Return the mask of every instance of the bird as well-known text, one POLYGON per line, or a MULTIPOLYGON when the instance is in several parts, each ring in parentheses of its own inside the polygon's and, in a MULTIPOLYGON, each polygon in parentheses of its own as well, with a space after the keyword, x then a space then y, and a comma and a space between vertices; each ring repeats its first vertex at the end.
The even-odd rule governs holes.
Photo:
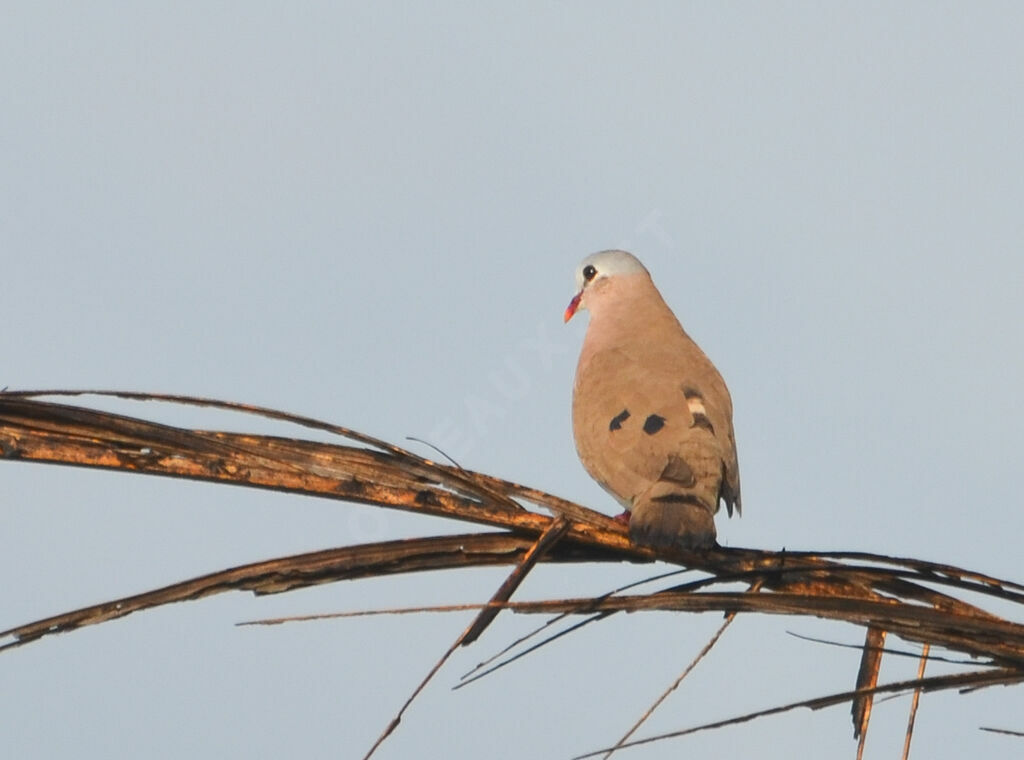
POLYGON ((647 269, 633 254, 620 250, 605 250, 585 257, 575 270, 576 292, 563 315, 566 323, 581 309, 590 315, 576 370, 572 403, 572 424, 577 453, 586 471, 624 507, 633 544, 703 552, 718 545, 714 517, 723 501, 730 516, 741 513, 740 483, 730 395, 721 374, 684 329, 655 286, 647 269))

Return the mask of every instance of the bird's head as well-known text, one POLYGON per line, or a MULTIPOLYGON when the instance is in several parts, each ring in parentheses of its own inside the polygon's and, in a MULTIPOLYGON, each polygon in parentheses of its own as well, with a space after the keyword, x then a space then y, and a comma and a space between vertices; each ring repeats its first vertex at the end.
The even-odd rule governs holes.
POLYGON ((564 313, 564 321, 568 322, 579 309, 587 309, 592 299, 618 277, 642 273, 646 275, 647 271, 638 259, 630 253, 620 250, 607 250, 592 254, 581 261, 576 270, 575 275, 577 290, 564 313))

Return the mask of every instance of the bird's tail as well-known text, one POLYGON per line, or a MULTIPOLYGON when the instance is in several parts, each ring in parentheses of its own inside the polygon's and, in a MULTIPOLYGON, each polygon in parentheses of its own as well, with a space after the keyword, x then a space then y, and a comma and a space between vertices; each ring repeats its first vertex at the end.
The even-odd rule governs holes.
POLYGON ((641 499, 632 507, 629 522, 630 537, 635 544, 666 547, 672 546, 687 550, 702 550, 711 548, 716 545, 716 532, 712 510, 697 497, 689 494, 670 493, 641 499))

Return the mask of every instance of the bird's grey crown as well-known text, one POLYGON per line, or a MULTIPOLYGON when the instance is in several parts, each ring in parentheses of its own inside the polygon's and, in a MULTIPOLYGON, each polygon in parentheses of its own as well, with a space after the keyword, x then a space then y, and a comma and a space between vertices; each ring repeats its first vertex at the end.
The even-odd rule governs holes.
POLYGON ((597 273, 592 279, 623 274, 646 272, 646 268, 636 257, 626 251, 618 250, 606 250, 589 255, 581 261, 576 270, 575 275, 577 290, 582 290, 587 281, 584 275, 584 270, 589 266, 593 266, 597 273))

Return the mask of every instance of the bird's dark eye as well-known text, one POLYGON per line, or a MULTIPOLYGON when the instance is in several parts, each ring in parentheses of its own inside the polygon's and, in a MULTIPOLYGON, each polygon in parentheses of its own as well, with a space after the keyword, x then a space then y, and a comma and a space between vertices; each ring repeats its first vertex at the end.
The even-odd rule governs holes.
POLYGON ((587 265, 583 270, 583 274, 584 280, 588 282, 592 280, 597 274, 596 268, 592 265, 587 265))

